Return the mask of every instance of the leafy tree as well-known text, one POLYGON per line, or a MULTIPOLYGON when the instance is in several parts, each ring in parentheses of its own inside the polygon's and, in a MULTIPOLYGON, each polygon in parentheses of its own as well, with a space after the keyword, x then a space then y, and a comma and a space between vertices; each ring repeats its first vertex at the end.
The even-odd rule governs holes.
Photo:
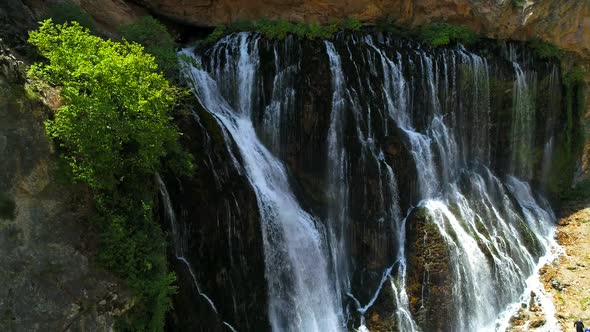
POLYGON ((43 22, 39 30, 31 32, 29 40, 49 62, 34 64, 29 71, 29 77, 47 82, 60 88, 62 105, 55 114, 55 118, 46 122, 47 131, 51 138, 56 138, 60 146, 65 151, 75 179, 88 184, 95 189, 112 189, 129 174, 151 174, 158 168, 160 159, 165 156, 168 148, 174 145, 179 134, 171 122, 170 112, 174 106, 179 92, 159 73, 153 57, 144 53, 141 45, 124 42, 118 43, 92 35, 77 23, 57 25, 48 20, 43 22))
POLYGON ((439 23, 425 26, 420 29, 419 36, 421 40, 433 47, 437 47, 447 45, 453 42, 460 42, 466 45, 472 44, 476 42, 478 38, 476 33, 469 29, 464 27, 451 25, 444 23, 439 23))
POLYGON ((347 17, 340 21, 339 24, 339 28, 343 30, 356 31, 360 30, 362 28, 362 24, 358 19, 351 17, 347 17))
POLYGON ((176 45, 174 39, 163 24, 151 16, 145 16, 136 22, 131 24, 123 25, 119 27, 122 36, 129 41, 135 42, 143 45, 146 52, 154 56, 159 67, 167 77, 176 77, 178 70, 178 59, 175 50, 176 45))
POLYGON ((179 134, 172 122, 171 112, 181 94, 161 74, 153 56, 144 53, 141 45, 125 41, 118 43, 95 36, 76 22, 57 25, 47 19, 38 30, 30 32, 30 41, 49 62, 33 64, 28 72, 29 78, 55 86, 60 92, 61 102, 52 119, 46 122, 47 134, 55 140, 69 169, 66 173, 76 181, 87 184, 93 189, 97 213, 95 217, 99 235, 99 261, 107 268, 124 278, 137 297, 133 309, 117 322, 117 329, 124 331, 162 331, 166 312, 170 307, 170 296, 176 290, 172 284, 175 277, 167 271, 165 237, 160 227, 153 217, 153 202, 157 191, 150 180, 166 156, 178 158, 180 167, 190 171, 192 164, 191 156, 182 151, 177 140, 179 134))

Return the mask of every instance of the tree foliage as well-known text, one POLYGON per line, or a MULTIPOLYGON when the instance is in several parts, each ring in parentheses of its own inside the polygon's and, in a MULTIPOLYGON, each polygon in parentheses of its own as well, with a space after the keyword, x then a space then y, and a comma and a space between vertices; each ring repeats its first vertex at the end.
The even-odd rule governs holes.
POLYGON ((29 40, 49 62, 34 64, 29 71, 29 77, 58 86, 61 92, 62 105, 55 114, 55 118, 46 122, 47 132, 65 151, 75 179, 88 184, 95 189, 112 189, 130 173, 151 174, 159 167, 160 158, 165 156, 168 148, 176 144, 178 133, 172 124, 170 112, 174 106, 179 92, 159 73, 153 57, 144 53, 141 45, 124 42, 119 43, 93 36, 77 23, 57 25, 48 20, 43 22, 39 30, 31 32, 29 40))
POLYGON ((556 58, 560 58, 563 52, 559 48, 552 44, 544 41, 538 38, 535 38, 527 42, 527 46, 533 50, 534 54, 538 57, 542 59, 556 58))
POLYGON ((422 41, 433 47, 438 47, 447 45, 453 42, 459 42, 463 44, 468 45, 475 43, 478 39, 477 33, 465 27, 452 25, 444 23, 439 23, 425 26, 420 29, 419 36, 422 41))
POLYGON ((174 156, 188 172, 192 167, 192 159, 181 149, 177 139, 179 134, 172 122, 171 112, 180 94, 161 74, 153 56, 144 53, 141 45, 124 41, 120 43, 94 36, 76 22, 58 25, 47 19, 36 31, 31 32, 29 40, 48 61, 32 65, 28 73, 30 79, 39 80, 54 86, 60 91, 61 105, 46 123, 47 134, 56 141, 73 180, 89 185, 93 189, 97 213, 95 217, 99 235, 99 261, 107 268, 124 278, 137 297, 130 313, 118 320, 117 329, 125 331, 163 331, 165 312, 170 308, 170 296, 175 290, 173 285, 174 275, 167 272, 165 237, 159 225, 154 219, 152 208, 157 191, 150 180, 160 167, 162 158, 174 156))
POLYGON ((120 26, 119 31, 124 38, 129 41, 138 43, 144 46, 146 52, 154 56, 157 64, 167 77, 176 77, 178 70, 178 59, 175 50, 176 45, 174 39, 163 24, 151 16, 146 16, 133 23, 120 26))
POLYGON ((259 33, 265 37, 271 39, 280 40, 284 39, 289 35, 293 35, 301 39, 308 39, 312 40, 319 39, 328 39, 339 30, 357 31, 361 29, 362 24, 358 19, 347 17, 342 20, 323 25, 316 23, 295 23, 284 20, 277 20, 263 19, 256 21, 237 20, 228 26, 217 26, 210 35, 199 42, 200 45, 210 45, 229 33, 249 31, 254 31, 259 33))

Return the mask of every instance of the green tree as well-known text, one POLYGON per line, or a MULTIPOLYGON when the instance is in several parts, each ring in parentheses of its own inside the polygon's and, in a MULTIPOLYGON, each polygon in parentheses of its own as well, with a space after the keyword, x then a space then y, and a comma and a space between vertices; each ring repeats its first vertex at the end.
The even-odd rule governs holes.
POLYGON ((439 23, 423 26, 419 32, 419 38, 432 47, 438 47, 447 45, 453 42, 459 42, 468 45, 475 43, 478 39, 477 33, 465 27, 452 25, 444 23, 439 23))
POLYGON ((77 23, 57 25, 48 20, 43 22, 39 30, 31 32, 29 40, 49 62, 34 64, 29 71, 29 77, 47 82, 60 88, 63 105, 56 111, 54 119, 46 121, 47 132, 64 149, 75 179, 88 184, 95 189, 112 189, 129 174, 152 174, 159 165, 160 159, 166 155, 168 149, 177 143, 178 132, 172 124, 171 111, 175 105, 179 92, 159 73, 153 57, 144 53, 141 45, 126 42, 118 43, 92 35, 77 23))
POLYGON ((178 75, 178 59, 175 50, 176 45, 174 39, 163 24, 151 16, 146 16, 133 23, 120 26, 119 30, 122 36, 129 41, 139 43, 143 45, 146 52, 154 56, 159 67, 167 77, 172 77, 176 78, 178 75))
POLYGON ((159 70, 153 56, 144 53, 141 45, 124 41, 120 43, 94 36, 76 22, 58 25, 47 19, 36 31, 31 32, 29 40, 48 61, 32 65, 27 75, 30 79, 42 81, 57 88, 60 92, 61 104, 52 118, 46 122, 46 131, 56 142, 69 168, 68 172, 75 181, 87 184, 93 189, 97 212, 95 218, 99 234, 99 261, 107 268, 122 277, 136 296, 133 308, 117 322, 117 331, 163 331, 165 312, 170 308, 170 297, 175 291, 173 274, 168 273, 166 258, 166 242, 159 224, 154 220, 153 202, 157 192, 151 179, 165 157, 177 158, 185 168, 190 169, 193 161, 182 150, 177 140, 179 134, 172 122, 171 112, 181 95, 178 89, 170 85, 159 70))

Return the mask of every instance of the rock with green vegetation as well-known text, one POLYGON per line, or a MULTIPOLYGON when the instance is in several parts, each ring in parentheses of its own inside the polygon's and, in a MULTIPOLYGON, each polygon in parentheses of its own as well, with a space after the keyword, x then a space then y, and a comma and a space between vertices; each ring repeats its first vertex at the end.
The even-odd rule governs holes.
POLYGON ((31 32, 29 40, 49 62, 32 65, 28 73, 30 80, 43 82, 58 87, 60 101, 54 117, 46 122, 46 132, 58 145, 72 180, 89 186, 93 192, 97 215, 93 218, 99 233, 99 260, 105 267, 124 279, 135 295, 134 307, 119 320, 117 328, 121 330, 163 331, 165 313, 170 307, 170 297, 175 291, 173 274, 168 273, 164 235, 153 214, 153 201, 157 191, 150 180, 159 168, 164 157, 180 160, 186 171, 191 172, 192 160, 183 153, 177 140, 179 134, 172 122, 172 111, 181 93, 169 83, 160 72, 153 56, 144 53, 141 45, 124 41, 120 43, 91 35, 88 30, 76 23, 57 25, 48 19, 35 31, 31 32))
POLYGON ((256 21, 246 21, 240 20, 235 22, 228 26, 217 26, 210 35, 198 42, 199 45, 210 45, 226 35, 234 32, 253 31, 257 32, 267 38, 277 40, 283 40, 289 35, 294 35, 301 39, 308 39, 312 40, 319 39, 328 39, 339 30, 358 31, 362 26, 361 22, 353 18, 345 18, 345 19, 332 23, 324 25, 313 23, 309 24, 303 23, 294 23, 284 20, 275 20, 263 19, 256 21))
MULTIPOLYGON (((87 222, 93 213, 91 197, 85 187, 66 184, 58 180, 57 160, 50 142, 46 137, 43 122, 50 113, 39 100, 30 98, 24 88, 23 65, 0 41, 0 155, 8 157, 0 159, 0 260, 0 331, 106 331, 113 330, 115 317, 127 311, 131 303, 131 296, 122 281, 96 264, 97 229, 87 222)), ((0 36, 4 36, 5 30, 0 30, 0 36)))
POLYGON ((467 28, 460 26, 456 26, 444 23, 440 23, 438 24, 433 24, 422 27, 419 32, 419 38, 424 42, 432 47, 438 47, 447 45, 453 42, 459 42, 465 45, 469 45, 475 43, 478 39, 477 33, 467 28))
POLYGON ((175 88, 159 73, 153 57, 145 54, 140 44, 119 43, 93 36, 77 23, 60 25, 53 24, 51 20, 46 20, 38 30, 31 33, 29 42, 38 47, 40 54, 48 59, 49 63, 38 63, 31 66, 28 75, 33 80, 46 82, 59 87, 62 104, 57 111, 54 118, 46 122, 47 131, 50 137, 56 139, 68 162, 75 180, 89 185, 95 190, 113 190, 133 174, 139 175, 152 174, 158 167, 161 159, 172 149, 178 149, 177 138, 179 134, 171 120, 171 111, 180 92, 175 88))
POLYGON ((544 41, 538 38, 533 38, 527 42, 527 46, 532 49, 535 55, 536 56, 542 59, 558 58, 562 56, 562 51, 554 45, 544 41))
POLYGON ((411 213, 407 220, 407 227, 406 231, 407 273, 406 287, 409 299, 411 311, 420 327, 427 331, 443 331, 449 322, 455 317, 452 301, 452 281, 450 253, 445 241, 426 209, 418 208, 411 213))

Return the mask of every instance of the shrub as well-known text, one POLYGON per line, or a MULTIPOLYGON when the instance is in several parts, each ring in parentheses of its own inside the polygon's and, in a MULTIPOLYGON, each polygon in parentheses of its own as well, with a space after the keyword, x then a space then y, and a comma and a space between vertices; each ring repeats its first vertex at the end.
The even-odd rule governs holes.
POLYGON ((584 69, 580 66, 575 66, 563 74, 563 84, 571 88, 575 86, 575 85, 583 82, 584 81, 585 73, 584 69))
POLYGON ((129 24, 120 26, 119 30, 121 34, 126 40, 138 43, 143 45, 146 52, 154 56, 160 70, 168 77, 176 77, 178 74, 178 59, 175 50, 176 45, 172 36, 165 27, 157 20, 150 16, 145 16, 136 22, 129 24))
POLYGON ((459 26, 456 26, 444 23, 437 24, 434 24, 422 27, 419 32, 419 38, 432 47, 438 47, 447 45, 453 42, 459 42, 465 45, 469 45, 475 43, 478 39, 477 34, 473 31, 467 28, 459 26))
MULTIPOLYGON (((153 217, 152 206, 154 191, 149 180, 160 167, 161 159, 169 155, 187 157, 177 142, 179 134, 172 122, 171 111, 181 93, 168 82, 158 70, 154 57, 144 53, 141 45, 124 41, 120 43, 90 35, 88 30, 76 23, 57 25, 47 19, 37 31, 31 32, 29 40, 49 62, 33 64, 28 73, 29 79, 38 80, 59 87, 62 102, 53 119, 46 121, 46 131, 57 143, 68 170, 63 174, 70 174, 74 181, 85 183, 93 189, 97 211, 96 219, 100 238, 98 258, 103 265, 123 278, 136 295, 135 305, 129 313, 118 321, 118 330, 147 331, 162 331, 165 313, 170 307, 170 296, 174 291, 174 276, 167 272, 166 259, 166 247, 162 230, 153 217)), ((190 168, 193 162, 190 158, 181 158, 183 167, 190 168)))
POLYGON ((340 29, 342 30, 357 31, 361 29, 362 28, 362 24, 358 19, 350 17, 346 17, 338 24, 340 29))
MULTIPOLYGON (((198 41, 197 45, 210 45, 229 33, 247 31, 254 31, 259 33, 265 37, 270 39, 281 40, 292 34, 303 39, 328 39, 338 30, 339 24, 335 23, 327 25, 322 25, 315 23, 310 24, 300 23, 293 23, 283 20, 275 20, 263 19, 258 21, 254 22, 240 20, 227 27, 223 26, 218 26, 207 38, 198 41)), ((360 28, 360 21, 351 20, 346 23, 347 29, 354 30, 360 28)))
POLYGON ((178 133, 171 123, 170 110, 174 107, 179 91, 172 87, 164 77, 156 72, 157 67, 152 56, 144 54, 142 46, 125 42, 104 41, 99 37, 91 35, 77 23, 57 25, 48 20, 36 31, 31 32, 29 41, 38 47, 40 53, 49 60, 48 64, 34 64, 29 71, 29 77, 61 87, 62 106, 57 111, 54 119, 47 121, 46 126, 49 136, 57 140, 61 148, 65 151, 75 179, 99 190, 112 190, 127 175, 132 173, 151 174, 158 167, 160 158, 164 157, 169 146, 175 146, 178 133))
POLYGON ((540 39, 536 38, 527 42, 527 46, 532 49, 535 55, 536 56, 542 59, 557 58, 561 57, 562 53, 560 49, 555 46, 540 39))
POLYGON ((53 5, 48 8, 47 18, 51 18, 54 23, 58 24, 62 24, 68 22, 78 22, 82 26, 88 29, 93 30, 95 29, 95 23, 92 17, 78 5, 70 1, 65 1, 65 2, 53 5))
POLYGON ((227 31, 227 27, 223 25, 220 25, 215 28, 207 37, 201 40, 197 41, 197 45, 202 45, 204 46, 212 44, 216 42, 216 41, 220 39, 228 33, 227 31))

